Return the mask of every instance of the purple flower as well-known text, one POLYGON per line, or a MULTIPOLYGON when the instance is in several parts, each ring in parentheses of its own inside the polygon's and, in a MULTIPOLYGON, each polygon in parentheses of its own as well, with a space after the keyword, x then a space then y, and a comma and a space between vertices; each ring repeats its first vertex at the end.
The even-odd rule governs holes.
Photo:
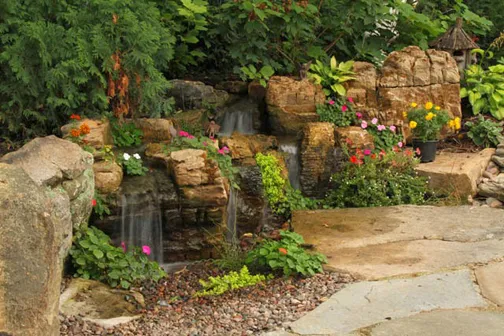
POLYGON ((362 121, 361 126, 362 129, 366 129, 368 126, 368 125, 366 121, 362 121))
POLYGON ((145 245, 143 245, 142 248, 142 252, 147 255, 150 255, 151 253, 151 248, 149 246, 145 245))
POLYGON ((371 150, 370 149, 366 149, 363 151, 364 155, 368 156, 371 155, 371 150))
POLYGON ((389 127, 390 131, 394 132, 395 134, 396 130, 396 126, 393 125, 389 127))
POLYGON ((386 126, 384 125, 378 125, 377 127, 378 131, 382 131, 386 129, 386 126))
POLYGON ((363 116, 362 113, 358 112, 357 111, 356 116, 358 119, 362 119, 363 116))
POLYGON ((371 121, 372 124, 376 125, 378 123, 378 119, 377 118, 373 118, 371 121))

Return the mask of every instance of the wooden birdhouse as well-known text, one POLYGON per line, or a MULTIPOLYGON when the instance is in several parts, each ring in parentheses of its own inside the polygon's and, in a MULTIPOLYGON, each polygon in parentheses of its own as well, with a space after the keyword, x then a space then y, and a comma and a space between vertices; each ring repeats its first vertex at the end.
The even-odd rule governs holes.
POLYGON ((456 61, 461 75, 463 77, 464 72, 472 63, 476 61, 475 56, 471 54, 471 50, 479 48, 479 47, 469 36, 463 29, 462 26, 463 21, 462 18, 457 18, 455 25, 451 27, 448 31, 429 44, 433 48, 444 51, 449 52, 456 61))

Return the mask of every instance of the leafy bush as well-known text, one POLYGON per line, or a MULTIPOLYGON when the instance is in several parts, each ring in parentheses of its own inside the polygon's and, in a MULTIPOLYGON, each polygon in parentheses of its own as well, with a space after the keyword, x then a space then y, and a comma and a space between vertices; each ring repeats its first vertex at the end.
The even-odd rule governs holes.
POLYGON ((281 240, 266 240, 260 243, 257 247, 250 251, 247 257, 246 262, 249 267, 254 267, 269 270, 275 272, 280 271, 286 276, 297 274, 305 276, 311 276, 317 273, 323 272, 322 264, 327 262, 326 257, 320 253, 310 254, 301 246, 304 242, 302 236, 296 233, 288 231, 280 231, 281 240))
POLYGON ((317 207, 317 202, 303 196, 299 190, 294 190, 287 179, 282 176, 282 170, 277 158, 270 154, 266 155, 259 153, 256 156, 256 161, 261 171, 263 186, 270 206, 275 213, 286 217, 290 217, 292 211, 299 209, 311 209, 317 207))
POLYGON ((112 133, 114 144, 118 147, 123 147, 138 146, 141 144, 141 140, 143 136, 143 132, 139 129, 136 126, 133 122, 125 122, 121 124, 117 119, 113 118, 110 121, 111 125, 112 133))
POLYGON ((468 129, 468 136, 477 146, 486 147, 495 147, 504 140, 504 138, 502 134, 503 130, 503 122, 498 123, 491 120, 487 119, 480 115, 476 121, 470 121, 465 123, 468 129))
POLYGON ((316 111, 320 118, 320 121, 333 123, 337 127, 344 127, 354 125, 357 121, 360 114, 356 114, 354 110, 352 98, 348 98, 345 101, 340 98, 336 99, 329 99, 326 104, 322 105, 318 105, 316 111))
POLYGON ((252 81, 257 80, 263 87, 267 87, 267 82, 272 75, 274 74, 274 69, 270 66, 263 66, 258 72, 254 65, 248 65, 250 66, 245 66, 241 67, 242 76, 242 80, 246 80, 248 79, 252 81))
POLYGON ((473 113, 476 115, 482 113, 489 113, 498 120, 504 119, 504 59, 500 60, 498 65, 490 66, 486 71, 481 64, 487 54, 487 58, 492 58, 494 54, 490 51, 485 52, 482 50, 478 49, 472 51, 482 55, 482 60, 480 64, 471 65, 466 71, 465 86, 461 90, 461 98, 468 97, 469 101, 472 106, 473 113))
POLYGON ((413 137, 423 141, 434 140, 438 140, 442 129, 444 126, 448 125, 456 130, 460 129, 460 118, 455 118, 454 120, 450 120, 447 110, 443 110, 438 106, 434 106, 432 102, 427 102, 424 106, 420 106, 416 103, 412 103, 409 111, 404 113, 404 117, 409 121, 408 125, 411 130, 413 137))
POLYGON ((373 153, 369 150, 357 150, 353 156, 346 153, 349 159, 345 164, 342 170, 331 177, 332 187, 324 200, 325 206, 332 208, 387 206, 406 204, 423 204, 428 190, 425 178, 418 176, 413 167, 419 162, 413 156, 413 152, 408 149, 403 152, 397 151, 373 153))
POLYGON ((346 90, 342 83, 350 80, 355 79, 353 69, 354 61, 342 62, 338 63, 334 55, 330 60, 330 65, 327 66, 317 59, 315 64, 311 64, 310 69, 308 73, 308 77, 314 80, 316 84, 322 85, 324 92, 327 96, 334 94, 338 97, 346 95, 346 90))
POLYGON ((89 0, 84 6, 82 1, 72 0, 44 1, 32 1, 28 4, 22 1, 8 0, 1 5, 0 32, 0 71, 2 78, 0 85, 0 120, 2 136, 11 136, 15 138, 28 138, 56 131, 72 113, 85 113, 89 118, 114 109, 118 113, 148 114, 165 109, 168 99, 164 94, 168 84, 161 71, 166 70, 173 56, 175 39, 169 23, 162 24, 160 12, 152 1, 89 0))
POLYGON ((373 118, 369 123, 363 119, 361 122, 361 127, 367 130, 367 132, 373 136, 374 143, 377 150, 389 151, 396 147, 403 147, 403 136, 395 125, 387 126, 380 124, 379 123, 377 118, 373 118))
POLYGON ((107 202, 107 198, 103 196, 95 190, 94 198, 94 202, 93 212, 97 215, 98 215, 100 219, 103 219, 104 215, 110 215, 111 213, 110 209, 107 202))
MULTIPOLYGON (((110 238, 104 233, 95 227, 90 227, 76 233, 70 253, 72 259, 72 263, 76 270, 75 277, 81 277, 85 279, 93 279, 107 283, 113 287, 121 287, 127 289, 133 284, 138 284, 143 280, 151 279, 157 281, 163 277, 165 273, 156 262, 149 261, 146 254, 138 248, 133 248, 126 252, 122 248, 115 247, 110 244, 110 238)), ((148 247, 144 246, 143 250, 149 251, 148 247)))
POLYGON ((199 281, 203 288, 203 289, 195 293, 194 296, 198 297, 220 295, 228 291, 234 290, 245 287, 253 286, 259 283, 266 281, 267 277, 261 274, 255 275, 251 275, 247 267, 243 266, 239 273, 232 271, 225 275, 216 277, 209 277, 208 282, 200 279, 199 281))
POLYGON ((131 156, 127 153, 124 153, 121 161, 121 164, 125 170, 127 175, 134 176, 143 176, 148 170, 149 169, 143 166, 143 162, 139 154, 136 153, 131 156))

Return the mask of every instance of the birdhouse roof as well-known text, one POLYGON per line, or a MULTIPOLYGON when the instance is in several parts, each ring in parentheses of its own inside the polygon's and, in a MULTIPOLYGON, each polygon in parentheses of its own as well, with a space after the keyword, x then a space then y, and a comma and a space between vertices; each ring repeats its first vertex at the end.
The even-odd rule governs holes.
POLYGON ((475 49, 479 47, 469 36, 462 28, 462 19, 458 18, 455 25, 453 26, 447 31, 429 44, 431 47, 442 50, 470 50, 475 49))

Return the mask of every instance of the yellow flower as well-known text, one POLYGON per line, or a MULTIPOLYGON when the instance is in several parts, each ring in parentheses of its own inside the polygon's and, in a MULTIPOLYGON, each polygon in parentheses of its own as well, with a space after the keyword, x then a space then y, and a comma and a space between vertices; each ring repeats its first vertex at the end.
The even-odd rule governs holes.
POLYGON ((431 110, 433 108, 433 104, 432 102, 428 102, 425 104, 425 107, 427 110, 431 110))
POLYGON ((403 117, 405 118, 409 117, 408 116, 407 112, 403 112, 403 117))
POLYGON ((409 126, 412 130, 413 129, 417 127, 417 122, 413 121, 410 121, 409 126))
POLYGON ((411 107, 414 108, 415 108, 419 105, 417 103, 413 102, 412 104, 411 102, 411 107))
POLYGON ((438 111, 442 109, 441 108, 440 106, 436 106, 435 109, 436 110, 438 111))
POLYGON ((455 120, 449 120, 448 125, 449 127, 454 129, 455 127, 455 120))
POLYGON ((461 119, 458 117, 457 116, 454 120, 455 124, 455 129, 458 130, 461 128, 461 119))
POLYGON ((429 112, 425 117, 425 119, 429 121, 433 119, 433 118, 437 115, 431 112, 429 112))

